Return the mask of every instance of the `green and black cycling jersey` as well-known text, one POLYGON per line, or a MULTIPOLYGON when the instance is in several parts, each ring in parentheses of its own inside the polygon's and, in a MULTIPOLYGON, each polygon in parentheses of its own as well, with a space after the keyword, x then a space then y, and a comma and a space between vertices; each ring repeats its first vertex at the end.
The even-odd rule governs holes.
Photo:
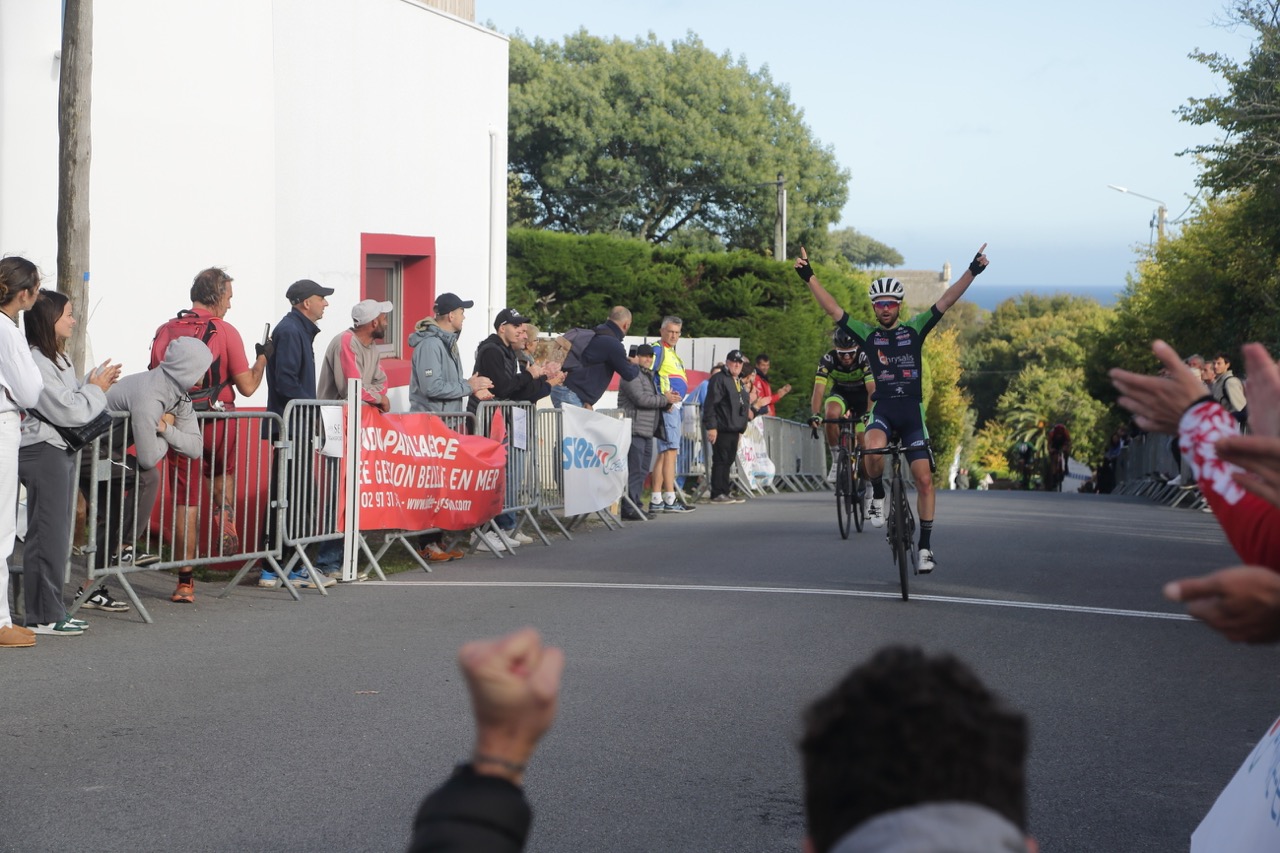
POLYGON ((851 319, 846 311, 838 323, 854 337, 865 352, 876 387, 873 401, 897 399, 923 400, 922 374, 923 370, 922 348, 925 338, 943 316, 936 306, 887 328, 851 319))
POLYGON ((864 350, 855 347, 852 365, 848 368, 843 367, 838 351, 833 348, 820 358, 815 377, 815 383, 825 386, 823 397, 839 396, 860 413, 865 410, 867 391, 865 385, 870 377, 870 365, 864 350))

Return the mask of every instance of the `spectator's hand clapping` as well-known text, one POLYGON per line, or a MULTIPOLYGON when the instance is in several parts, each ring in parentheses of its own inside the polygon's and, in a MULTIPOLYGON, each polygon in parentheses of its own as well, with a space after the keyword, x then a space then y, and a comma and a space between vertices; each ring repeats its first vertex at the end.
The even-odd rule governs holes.
POLYGON ((481 399, 488 399, 492 397, 483 397, 477 392, 486 391, 492 388, 493 384, 491 380, 487 377, 482 376, 477 373, 473 373, 473 375, 469 378, 468 383, 473 393, 481 399))
POLYGON ((1183 365, 1180 356, 1164 341, 1158 340, 1153 343, 1153 351, 1168 370, 1169 377, 1141 375, 1114 367, 1109 373, 1113 385, 1122 393, 1117 401, 1119 405, 1133 413, 1135 421, 1145 430, 1177 435, 1180 418, 1192 404, 1207 395, 1203 383, 1183 365))
POLYGON ((1261 643, 1280 641, 1280 574, 1260 566, 1236 566, 1220 570, 1204 577, 1170 582, 1164 588, 1164 593, 1169 600, 1187 602, 1187 612, 1235 642, 1261 643))
POLYGON ((105 392, 119 379, 122 368, 121 364, 114 364, 108 359, 91 371, 87 381, 105 392))
POLYGON ((1272 359, 1264 346, 1258 343, 1249 343, 1242 348, 1245 362, 1247 379, 1245 386, 1249 417, 1249 429, 1255 435, 1280 438, 1280 366, 1272 359))
POLYGON ((564 656, 559 648, 544 646, 538 632, 532 628, 525 628, 502 637, 466 643, 459 651, 459 665, 468 685, 477 727, 475 753, 471 761, 477 773, 501 776, 519 784, 523 769, 543 734, 552 726, 556 713, 564 656))

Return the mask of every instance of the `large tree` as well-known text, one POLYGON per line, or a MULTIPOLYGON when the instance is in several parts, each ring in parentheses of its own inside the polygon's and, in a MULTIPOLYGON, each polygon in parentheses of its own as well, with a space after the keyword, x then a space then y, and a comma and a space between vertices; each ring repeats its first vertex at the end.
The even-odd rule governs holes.
POLYGON ((765 67, 753 72, 744 61, 710 51, 692 34, 667 46, 654 38, 604 40, 580 30, 560 43, 512 38, 510 55, 509 164, 519 191, 513 209, 515 224, 580 234, 603 233, 638 237, 652 243, 666 243, 684 228, 716 236, 728 248, 764 251, 772 248, 777 210, 777 175, 784 174, 787 190, 788 249, 800 244, 820 246, 847 199, 849 173, 838 165, 831 149, 814 138, 785 87, 774 82, 765 67))
POLYGON ((1214 193, 1261 188, 1280 190, 1280 0, 1237 0, 1229 10, 1230 24, 1252 28, 1258 34, 1246 61, 1242 64, 1216 53, 1195 52, 1191 56, 1222 77, 1226 88, 1218 94, 1202 98, 1193 98, 1179 110, 1182 120, 1197 125, 1216 125, 1226 132, 1226 137, 1188 150, 1204 165, 1197 182, 1214 193))

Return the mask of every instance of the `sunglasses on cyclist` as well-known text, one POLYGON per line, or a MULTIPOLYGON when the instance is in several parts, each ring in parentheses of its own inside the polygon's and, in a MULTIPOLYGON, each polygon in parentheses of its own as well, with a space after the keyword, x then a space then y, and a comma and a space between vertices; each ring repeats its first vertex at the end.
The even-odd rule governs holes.
POLYGON ((872 303, 874 308, 878 309, 883 308, 898 306, 900 303, 895 300, 882 300, 880 301, 876 301, 872 303))

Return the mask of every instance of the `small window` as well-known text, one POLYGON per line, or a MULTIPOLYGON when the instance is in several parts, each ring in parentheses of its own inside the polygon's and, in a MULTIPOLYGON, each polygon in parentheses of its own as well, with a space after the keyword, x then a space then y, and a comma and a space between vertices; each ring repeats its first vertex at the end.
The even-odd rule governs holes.
MULTIPOLYGON (((366 260, 364 298, 380 301, 388 301, 398 307, 403 305, 402 295, 403 281, 403 263, 399 258, 384 256, 368 256, 366 260)), ((393 316, 387 326, 386 336, 377 347, 382 357, 401 358, 401 336, 399 330, 400 325, 393 316)))

